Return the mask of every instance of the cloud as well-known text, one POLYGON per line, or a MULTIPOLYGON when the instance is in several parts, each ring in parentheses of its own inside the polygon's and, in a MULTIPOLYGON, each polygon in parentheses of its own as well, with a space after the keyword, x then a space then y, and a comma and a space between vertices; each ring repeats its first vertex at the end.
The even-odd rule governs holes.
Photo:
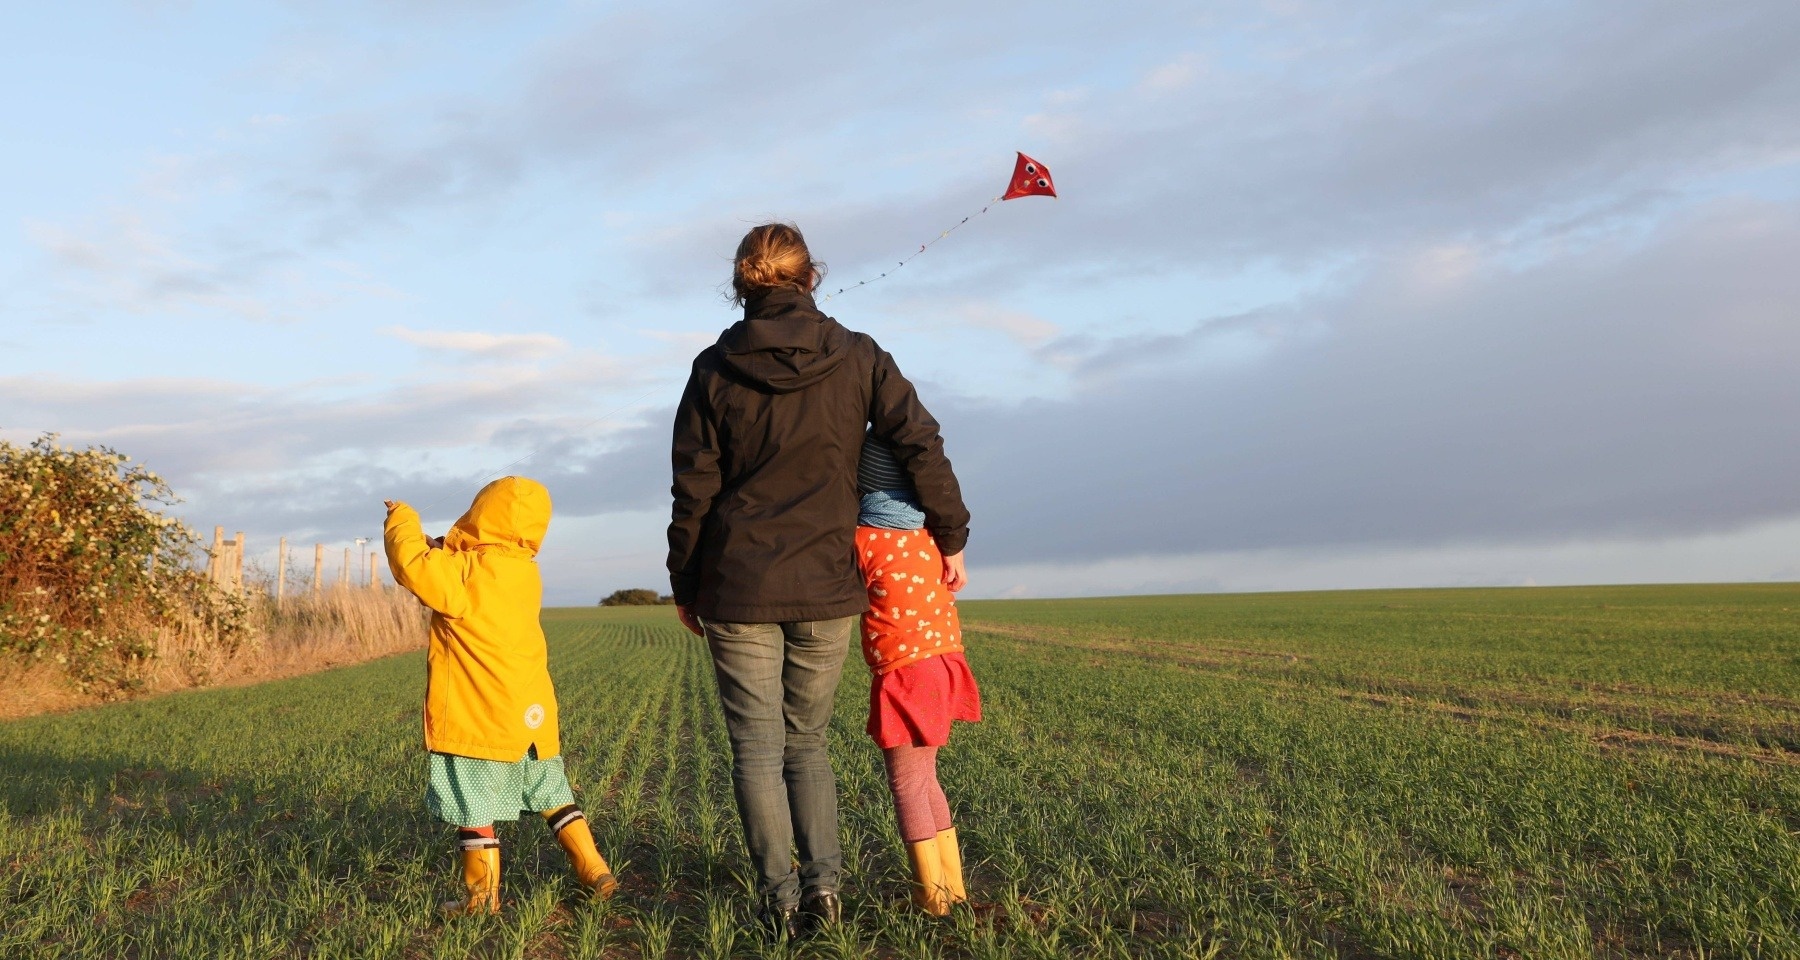
MULTIPOLYGON (((1068 346, 1072 362, 1089 370, 1068 399, 1010 403, 962 400, 925 386, 974 512, 975 546, 986 563, 1193 555, 1200 552, 1412 547, 1692 536, 1800 516, 1800 426, 1790 413, 1800 407, 1800 333, 1790 309, 1800 298, 1800 205, 1721 200, 1638 241, 1623 238, 1553 261, 1515 267, 1489 251, 1434 246, 1390 259, 1349 287, 1274 311, 1196 322, 1185 336, 1068 346), (1219 329, 1263 331, 1265 350, 1213 356, 1219 329)), ((68 424, 70 438, 106 441, 151 462, 212 513, 247 529, 350 529, 382 495, 454 503, 466 500, 483 469, 527 472, 550 484, 566 517, 660 509, 667 501, 667 408, 657 405, 594 426, 567 415, 572 408, 594 409, 597 384, 628 393, 600 359, 584 365, 504 368, 495 377, 414 383, 346 400, 216 382, 69 383, 38 378, 0 378, 0 403, 34 421, 68 424)))
POLYGON ((466 355, 477 358, 506 360, 539 359, 567 351, 571 346, 562 338, 547 334, 494 334, 478 332, 419 331, 400 326, 383 328, 382 333, 429 350, 466 355))
POLYGON ((196 318, 219 317, 231 320, 290 323, 354 299, 394 300, 402 296, 395 288, 370 278, 358 265, 338 258, 318 257, 262 236, 234 235, 226 239, 198 240, 155 227, 145 214, 122 208, 94 221, 73 226, 42 222, 27 222, 26 234, 48 258, 48 276, 67 299, 88 309, 115 309, 139 316, 196 318))
POLYGON ((1392 548, 1358 546, 1235 551, 1004 564, 986 563, 977 551, 972 562, 970 598, 1071 596, 1437 587, 1571 585, 1575 584, 1792 581, 1800 578, 1800 519, 1756 525, 1727 534, 1704 534, 1667 538, 1634 538, 1392 548))
MULTIPOLYGON (((1435 550, 1440 545, 1685 536, 1795 516, 1795 394, 1796 210, 1727 193, 1792 196, 1778 181, 1800 164, 1800 6, 1768 0, 1712 8, 1661 0, 1639 5, 1307 4, 1068 6, 1039 15, 942 1, 900 12, 877 6, 563 8, 527 25, 498 4, 469 0, 447 19, 410 0, 393 0, 386 17, 420 22, 402 45, 341 31, 342 10, 276 38, 245 81, 294 93, 184 156, 160 156, 126 203, 28 228, 47 265, 38 293, 158 321, 307 319, 352 297, 399 294, 355 265, 355 255, 457 300, 473 285, 457 265, 492 258, 490 276, 533 288, 532 317, 553 317, 558 288, 604 290, 573 310, 635 329, 714 290, 744 225, 772 215, 798 219, 839 280, 861 280, 981 207, 1021 147, 1053 166, 1064 199, 1001 205, 855 304, 933 342, 944 376, 929 390, 975 510, 977 554, 1009 565, 1065 554, 1098 562, 1309 551, 1435 550), (1025 404, 955 394, 1027 381, 1016 360, 1055 389, 1025 404), (505 17, 510 24, 472 65, 457 44, 505 17), (1213 290, 1266 271, 1266 289, 1215 297, 1213 290)), ((281 385, 177 377, 96 383, 53 374, 0 378, 9 424, 45 424, 126 449, 177 479, 197 518, 276 533, 366 530, 371 503, 389 494, 455 505, 493 460, 549 479, 568 517, 654 513, 667 495, 666 407, 683 358, 711 335, 671 329, 668 355, 623 360, 570 348, 582 333, 442 331, 429 319, 354 318, 434 355, 387 383, 348 379, 281 385)))
MULTIPOLYGON (((1574 6, 1547 17, 1538 9, 1453 6, 1426 18, 1400 6, 1317 9, 1310 25, 1263 33, 1221 27, 1211 42, 1232 48, 1232 69, 1219 68, 1178 98, 1114 84, 1068 106, 1042 101, 1043 128, 1031 151, 1055 171, 1063 199, 1007 205, 956 236, 956 253, 909 275, 908 294, 915 297, 1062 289, 1169 274, 1218 276, 1266 259, 1300 271, 1369 251, 1447 241, 1516 238, 1545 243, 1547 222, 1577 227, 1599 211, 1616 222, 1643 215, 1646 198, 1669 197, 1719 175, 1792 164, 1800 143, 1800 61, 1790 55, 1800 39, 1800 7, 1762 2, 1720 11, 1681 4, 1639 6, 1625 19, 1604 5, 1574 6)), ((898 237, 929 237, 969 211, 970 199, 990 195, 987 172, 969 165, 967 175, 932 178, 914 192, 847 202, 835 195, 789 208, 843 274, 861 274, 905 247, 898 237)), ((677 252, 650 246, 645 251, 660 258, 677 252)))
MULTIPOLYGON (((1790 412, 1800 408, 1800 330, 1789 321, 1800 279, 1783 267, 1800 255, 1800 206, 1724 201, 1635 244, 1623 240, 1554 262, 1515 268, 1492 256, 1433 248, 1392 260, 1345 290, 1254 319, 1257 325, 1307 330, 1260 353, 1209 363, 1203 355, 1215 321, 1198 322, 1183 343, 1159 343, 1130 357, 1099 343, 1109 375, 1086 379, 1072 398, 1014 404, 925 396, 940 418, 974 515, 975 548, 987 564, 1015 564, 1264 550, 1398 549, 1683 537, 1800 517, 1800 429, 1790 412)), ((532 438, 528 471, 551 484, 566 517, 660 508, 666 501, 668 412, 658 409, 631 427, 595 437, 547 428, 532 438)), ((391 467, 381 471, 347 469, 288 522, 320 522, 397 485, 419 486, 432 497, 465 498, 474 481, 391 467)), ((471 427, 466 400, 447 397, 383 415, 382 434, 402 420, 441 442, 471 427)), ((279 488, 234 491, 233 503, 281 510, 279 488)), ((347 411, 331 428, 341 445, 352 435, 347 411)), ((519 398, 503 391, 476 406, 491 408, 519 398)), ((488 417, 488 442, 500 443, 496 418, 488 417)))
POLYGON ((1036 346, 1032 354, 1042 362, 1073 374, 1078 380, 1091 386, 1125 375, 1149 362, 1185 362, 1193 374, 1202 375, 1215 363, 1236 364, 1266 356, 1326 334, 1325 324, 1319 316, 1296 311, 1290 306, 1260 308, 1242 313, 1203 318, 1186 329, 1172 332, 1106 336, 1082 333, 1062 336, 1036 346))
POLYGON ((1039 348, 1056 339, 1063 331, 1059 325, 1029 311, 982 299, 967 299, 948 303, 941 300, 906 300, 896 304, 894 311, 905 326, 937 335, 973 330, 997 334, 1016 345, 1029 350, 1039 348))
POLYGON ((988 303, 968 303, 956 310, 961 322, 969 327, 997 332, 1024 346, 1036 346, 1054 337, 1061 331, 1058 325, 1033 314, 988 303))
MULTIPOLYGON (((677 191, 696 207, 721 212, 729 220, 811 204, 851 201, 919 178, 967 184, 964 161, 1007 156, 999 146, 1015 139, 1019 119, 1044 107, 1067 110, 1082 104, 1080 75, 1098 70, 1091 53, 1098 43, 1138 44, 1148 23, 1180 24, 1189 19, 1181 3, 1151 3, 1121 13, 1071 6, 1044 18, 942 1, 913 7, 899 17, 889 10, 806 2, 771 11, 704 5, 571 12, 540 40, 509 47, 512 59, 475 82, 422 94, 415 83, 372 83, 347 109, 288 115, 279 139, 229 155, 225 165, 312 244, 338 244, 371 230, 401 227, 422 214, 450 211, 488 217, 546 182, 557 182, 571 196, 629 209, 644 190, 677 191), (780 50, 785 69, 804 83, 770 74, 769 50, 780 50), (946 117, 971 110, 1001 119, 944 125, 946 117), (950 135, 944 146, 921 146, 932 133, 950 135)), ((312 86, 319 75, 351 71, 370 51, 339 38, 335 20, 277 44, 268 59, 299 62, 294 72, 312 86)), ((975 198, 1005 174, 981 169, 975 198)))
POLYGON ((28 234, 49 256, 52 267, 73 277, 80 297, 94 304, 120 308, 136 313, 215 311, 243 319, 263 322, 278 317, 264 299, 249 292, 249 278, 287 255, 272 250, 243 250, 226 260, 204 260, 179 250, 174 240, 153 230, 137 215, 121 211, 102 225, 79 231, 47 223, 28 224, 28 234))
MULTIPOLYGON (((403 83, 357 98, 355 108, 295 117, 268 140, 191 166, 192 191, 241 180, 260 210, 188 249, 250 250, 277 223, 271 256, 331 246, 437 215, 514 220, 552 196, 624 218, 606 231, 636 292, 657 299, 717 284, 718 262, 747 222, 773 215, 798 219, 845 279, 860 279, 970 213, 995 192, 1013 146, 1024 146, 1055 168, 1064 201, 1009 204, 908 273, 906 296, 968 298, 1170 275, 1214 276, 1265 260, 1303 271, 1372 249, 1512 235, 1543 243, 1546 226, 1641 216, 1646 198, 1670 198, 1704 177, 1794 162, 1800 151, 1799 7, 1769 0, 1718 10, 1671 2, 1637 5, 1627 17, 1600 3, 1545 10, 1442 3, 1424 16, 1412 4, 1314 5, 1301 17, 1246 3, 1209 10, 1204 25, 1181 3, 1135 5, 1126 10, 1068 7, 1042 18, 943 2, 908 12, 794 3, 777 15, 737 8, 687 10, 709 26, 696 32, 682 13, 572 13, 551 39, 521 46, 492 82, 426 95, 403 83), (767 75, 769 49, 807 80, 802 91, 767 75), (1102 67, 1091 51, 1111 42, 1120 53, 1102 67), (1110 65, 1135 55, 1143 65, 1122 77, 1110 65), (661 198, 653 215, 635 212, 646 192, 661 198)), ((134 303, 207 299, 225 309, 291 315, 294 309, 234 286, 234 265, 188 253, 132 284, 134 303)))
POLYGON ((1139 84, 1142 90, 1157 93, 1174 93, 1189 87, 1201 76, 1205 66, 1204 61, 1195 54, 1185 53, 1180 56, 1149 71, 1139 84))
POLYGON ((1800 515, 1800 431, 1799 328, 1791 322, 1800 279, 1788 266, 1800 255, 1800 207, 1729 201, 1663 228, 1643 247, 1624 241, 1522 269, 1491 258, 1447 268, 1441 249, 1390 262, 1348 290, 1263 317, 1258 322, 1312 331, 1238 363, 1202 363, 1211 321, 1127 359, 1104 343, 1092 349, 1112 370, 1070 399, 1015 405, 935 402, 975 516, 975 542, 993 563, 1342 545, 1430 545, 1693 534, 1800 515))
POLYGON ((581 350, 561 356, 483 368, 477 377, 462 373, 381 385, 352 379, 276 386, 191 377, 95 382, 44 376, 0 377, 0 406, 9 412, 8 434, 18 436, 36 424, 53 425, 70 443, 101 443, 126 452, 163 475, 188 503, 182 512, 199 522, 279 535, 318 531, 366 533, 368 503, 399 495, 423 503, 467 499, 478 476, 496 470, 526 470, 570 484, 567 502, 579 512, 600 512, 625 503, 641 505, 666 482, 643 484, 640 463, 666 463, 667 455, 615 457, 608 453, 641 444, 641 406, 679 391, 678 385, 619 360, 581 350))
MULTIPOLYGON (((897 18, 887 11, 803 2, 780 13, 712 7, 687 11, 626 9, 570 22, 551 40, 525 50, 502 84, 438 99, 411 97, 323 118, 316 147, 282 163, 266 185, 301 215, 317 217, 326 235, 337 236, 429 207, 458 207, 503 197, 533 175, 567 175, 616 195, 659 183, 683 182, 694 195, 764 190, 773 177, 820 179, 846 159, 833 129, 848 119, 822 124, 819 119, 887 114, 904 128, 951 102, 968 100, 959 76, 974 84, 999 56, 986 39, 1003 27, 1016 42, 1043 41, 1041 59, 1013 67, 1030 78, 1049 79, 1098 38, 1130 34, 1131 22, 1073 8, 1053 18, 1024 18, 947 3, 928 4, 897 18), (787 71, 808 77, 801 85, 771 75, 767 52, 780 48, 787 71), (803 142, 830 152, 816 157, 795 147, 803 142), (709 29, 695 31, 687 15, 705 18, 709 29), (719 135, 732 130, 730 148, 719 135)), ((988 98, 1006 98, 1012 91, 997 86, 988 98)), ((905 134, 895 129, 882 137, 900 143, 905 134)))
POLYGON ((450 466, 433 464, 435 457, 386 456, 372 463, 322 459, 313 467, 256 475, 209 476, 195 481, 184 491, 192 502, 180 511, 198 525, 217 523, 257 533, 262 540, 280 536, 313 537, 329 541, 369 535, 372 526, 379 531, 379 506, 384 499, 401 499, 418 508, 427 519, 454 519, 484 483, 504 475, 525 475, 545 483, 552 493, 558 517, 568 519, 667 509, 667 434, 672 410, 636 415, 634 423, 583 433, 540 432, 532 444, 509 447, 521 455, 503 461, 500 451, 519 437, 496 435, 496 443, 450 466))

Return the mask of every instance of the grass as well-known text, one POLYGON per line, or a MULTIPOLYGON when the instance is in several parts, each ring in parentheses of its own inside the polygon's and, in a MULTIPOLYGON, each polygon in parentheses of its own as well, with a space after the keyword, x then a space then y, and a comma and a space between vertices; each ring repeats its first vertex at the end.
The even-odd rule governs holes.
POLYGON ((966 846, 977 908, 934 922, 907 909, 903 858, 876 753, 860 730, 867 697, 860 665, 848 665, 831 736, 849 875, 846 927, 795 950, 744 933, 749 901, 724 739, 704 645, 679 630, 667 608, 546 611, 571 777, 626 891, 604 906, 574 903, 559 852, 536 821, 501 829, 507 856, 504 917, 440 922, 432 907, 452 890, 448 830, 425 817, 418 723, 424 672, 416 654, 255 687, 199 691, 0 726, 0 957, 632 957, 1800 957, 1800 584, 1216 596, 963 604, 972 661, 985 693, 987 721, 959 728, 941 768, 966 846))

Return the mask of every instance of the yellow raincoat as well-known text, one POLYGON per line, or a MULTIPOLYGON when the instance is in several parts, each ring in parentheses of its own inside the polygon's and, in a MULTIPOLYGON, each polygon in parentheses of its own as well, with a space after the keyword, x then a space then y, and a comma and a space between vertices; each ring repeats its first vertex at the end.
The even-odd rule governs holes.
POLYGON ((425 747, 430 751, 509 763, 523 759, 534 744, 539 760, 560 754, 557 704, 547 666, 547 646, 539 620, 543 585, 535 559, 551 517, 551 500, 544 485, 523 477, 505 477, 486 485, 447 535, 442 548, 430 547, 415 509, 397 502, 388 514, 384 531, 386 553, 393 578, 433 610, 428 653, 428 684, 424 719, 425 747))

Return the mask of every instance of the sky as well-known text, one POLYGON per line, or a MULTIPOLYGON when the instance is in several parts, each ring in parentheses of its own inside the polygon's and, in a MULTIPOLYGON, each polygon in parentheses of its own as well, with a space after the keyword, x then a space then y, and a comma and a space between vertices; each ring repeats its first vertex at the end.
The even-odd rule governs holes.
POLYGON ((828 269, 826 292, 881 274, 964 217, 988 208, 893 275, 830 299, 825 310, 891 351, 939 421, 973 516, 970 597, 1425 586, 1800 579, 1800 5, 1789 2, 1260 2, 1095 4, 531 3, 492 0, 228 3, 139 1, 21 7, 0 36, 0 178, 0 439, 107 445, 149 465, 183 498, 172 510, 200 532, 244 530, 257 565, 272 570, 276 538, 340 548, 380 532, 383 498, 405 499, 446 527, 488 477, 517 472, 548 483, 558 510, 541 558, 549 603, 586 604, 625 586, 664 588, 671 414, 693 356, 740 315, 726 300, 731 254, 745 229, 773 218, 796 222, 828 269), (996 203, 1018 150, 1047 164, 1061 196, 996 203))

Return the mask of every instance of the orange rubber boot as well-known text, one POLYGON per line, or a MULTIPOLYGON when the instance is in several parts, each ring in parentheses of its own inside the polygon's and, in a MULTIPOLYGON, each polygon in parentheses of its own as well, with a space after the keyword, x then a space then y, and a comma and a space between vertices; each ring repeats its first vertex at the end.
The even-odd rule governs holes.
POLYGON ((577 880, 594 899, 607 900, 617 891, 619 885, 607 862, 598 850, 585 817, 581 811, 571 806, 544 812, 545 819, 555 834, 557 841, 567 855, 577 880))
POLYGON ((477 846, 464 841, 460 854, 466 898, 443 903, 440 908, 445 915, 464 915, 495 914, 499 912, 500 856, 498 841, 488 837, 490 844, 477 846))
POLYGON ((939 857, 944 869, 944 884, 949 903, 954 904, 964 902, 968 899, 964 878, 962 860, 956 829, 952 827, 937 834, 936 839, 939 857))
POLYGON ((922 911, 932 916, 941 917, 949 913, 951 904, 947 890, 944 867, 937 837, 905 845, 913 871, 913 901, 922 911))

